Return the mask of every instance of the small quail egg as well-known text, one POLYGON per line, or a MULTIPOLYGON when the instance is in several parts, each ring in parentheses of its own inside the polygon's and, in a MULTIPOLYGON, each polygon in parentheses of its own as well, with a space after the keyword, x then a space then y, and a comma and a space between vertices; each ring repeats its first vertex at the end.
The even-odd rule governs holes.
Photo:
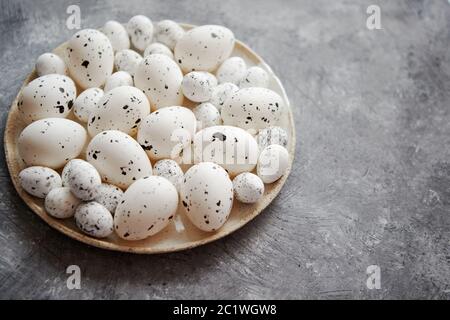
POLYGON ((19 174, 19 178, 20 184, 25 191, 30 194, 39 198, 45 198, 49 192, 53 189, 61 187, 62 183, 60 175, 52 169, 45 167, 37 166, 34 166, 23 169, 19 174))
POLYGON ((272 183, 282 177, 286 172, 288 168, 289 164, 289 154, 287 150, 283 147, 279 145, 270 145, 263 150, 260 154, 257 165, 257 174, 261 179, 265 183, 272 183))
POLYGON ((116 21, 107 21, 101 30, 108 38, 110 41, 114 51, 119 51, 125 49, 130 49, 130 42, 128 34, 124 26, 120 23, 116 21))
POLYGON ((93 202, 84 203, 78 206, 75 213, 75 221, 78 228, 83 232, 91 236, 98 238, 103 238, 109 236, 113 231, 113 218, 111 214, 105 207, 100 204, 96 202, 92 201, 93 202))
POLYGON ((117 71, 107 78, 105 84, 104 91, 107 92, 117 87, 124 86, 133 86, 133 79, 132 77, 128 72, 124 71, 117 71))
POLYGON ((75 213, 75 211, 78 206, 82 201, 75 197, 67 186, 58 188, 52 189, 45 199, 45 208, 47 213, 53 217, 60 219, 64 219, 72 217, 75 213))
POLYGON ((125 71, 129 73, 130 75, 134 76, 136 69, 143 59, 141 55, 135 51, 129 49, 125 49, 120 51, 119 51, 115 54, 114 61, 114 65, 117 71, 125 71))
POLYGON ((39 77, 44 75, 51 74, 56 74, 67 75, 67 68, 63 60, 58 56, 52 53, 44 53, 38 57, 35 68, 37 73, 39 77))
POLYGON ((174 160, 168 159, 163 159, 158 161, 154 164, 153 173, 154 175, 163 177, 170 181, 174 185, 178 192, 179 192, 182 181, 183 183, 184 174, 182 170, 178 164, 174 160))
POLYGON ((264 184, 262 180, 256 175, 248 172, 245 172, 240 174, 233 179, 233 184, 234 194, 237 200, 244 203, 255 203, 261 198, 264 193, 264 184))
POLYGON ((97 186, 96 191, 96 195, 94 200, 102 205, 112 214, 114 214, 115 210, 123 195, 123 191, 118 187, 111 184, 103 183, 97 186))
POLYGON ((226 100, 239 90, 239 86, 238 88, 235 84, 228 82, 220 84, 219 85, 213 88, 209 102, 211 103, 220 111, 226 100))
POLYGON ((204 128, 222 124, 221 116, 219 112, 215 106, 212 103, 206 102, 197 106, 192 110, 197 120, 197 130, 200 130, 204 128))
POLYGON ((103 96, 104 94, 103 90, 99 88, 89 88, 84 91, 75 99, 74 106, 74 114, 79 120, 83 122, 87 122, 89 118, 90 113, 96 108, 99 101, 103 96))
POLYGON ((209 100, 211 96, 213 88, 217 85, 217 79, 211 73, 198 71, 198 72, 194 71, 189 73, 184 76, 182 83, 182 90, 185 97, 192 101, 197 102, 204 102, 209 100))
POLYGON ((248 68, 244 76, 240 82, 239 85, 240 88, 255 87, 260 87, 267 88, 269 83, 269 77, 266 71, 260 67, 256 66, 255 66, 248 68))
POLYGON ((152 42, 153 38, 153 24, 151 20, 147 17, 142 15, 136 15, 129 20, 126 27, 129 35, 130 35, 133 46, 139 50, 142 51, 152 42))
POLYGON ((167 46, 163 45, 165 44, 157 43, 156 42, 151 44, 145 49, 143 56, 146 57, 147 55, 154 54, 162 54, 166 55, 170 58, 173 59, 174 57, 172 52, 167 46))
POLYGON ((79 159, 74 159, 70 161, 69 168, 67 173, 68 185, 72 193, 78 198, 85 201, 91 200, 95 198, 96 194, 96 189, 101 183, 101 178, 99 174, 93 165, 83 160, 79 159))
POLYGON ((286 131, 282 128, 277 126, 273 126, 271 127, 266 128, 260 130, 256 138, 257 138, 258 145, 260 150, 262 150, 268 146, 274 144, 280 145, 287 148, 288 138, 286 131))
POLYGON ((181 39, 185 33, 182 27, 175 22, 170 20, 162 20, 156 24, 155 29, 154 35, 156 39, 155 40, 165 45, 172 50, 176 47, 175 46, 179 39, 181 39))
POLYGON ((223 62, 218 69, 216 73, 217 81, 218 79, 219 84, 230 82, 236 85, 240 83, 241 79, 245 76, 247 68, 245 61, 240 57, 230 57, 223 62))

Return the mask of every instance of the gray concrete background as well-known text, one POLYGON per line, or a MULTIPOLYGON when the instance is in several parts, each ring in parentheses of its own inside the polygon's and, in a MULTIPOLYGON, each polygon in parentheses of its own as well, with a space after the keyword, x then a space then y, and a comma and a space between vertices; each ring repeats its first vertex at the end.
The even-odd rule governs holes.
POLYGON ((399 299, 404 298, 449 299, 450 295, 450 216, 450 4, 446 1, 316 1, 113 1, 32 1, 0 0, 0 93, 1 129, 3 133, 9 107, 37 57, 65 40, 73 33, 65 27, 66 9, 69 4, 81 4, 82 27, 99 27, 110 18, 126 22, 134 14, 146 14, 154 20, 166 18, 197 24, 223 24, 265 58, 282 80, 293 105, 298 139, 296 159, 292 173, 281 193, 265 212, 248 225, 223 240, 192 250, 166 255, 142 256, 104 251, 81 244, 51 229, 27 208, 13 189, 4 160, 0 167, 0 298, 81 298, 85 299, 158 298, 216 298, 249 299, 258 298, 321 299, 399 299), (366 7, 374 3, 381 7, 382 30, 369 31, 366 27, 366 7), (82 289, 69 291, 66 286, 66 267, 72 264, 80 265, 82 273, 82 289), (366 267, 377 264, 381 269, 381 290, 369 290, 366 286, 366 267))

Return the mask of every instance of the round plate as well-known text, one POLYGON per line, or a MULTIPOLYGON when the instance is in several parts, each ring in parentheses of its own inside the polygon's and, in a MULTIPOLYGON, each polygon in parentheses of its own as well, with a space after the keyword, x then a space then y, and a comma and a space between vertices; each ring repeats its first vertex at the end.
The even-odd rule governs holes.
MULTIPOLYGON (((266 189, 262 198, 258 203, 250 205, 241 203, 235 200, 229 219, 222 228, 215 232, 203 232, 193 226, 185 215, 181 206, 178 209, 178 222, 182 227, 176 228, 176 222, 172 223, 159 233, 146 239, 137 241, 124 241, 114 234, 106 238, 100 239, 93 238, 80 232, 72 219, 60 220, 49 216, 44 209, 44 201, 27 194, 19 185, 18 174, 25 166, 18 154, 17 141, 20 133, 26 125, 21 119, 18 111, 17 104, 20 92, 15 99, 10 109, 5 129, 4 140, 6 159, 13 184, 20 196, 33 211, 52 227, 72 238, 90 245, 105 249, 144 254, 164 253, 188 249, 208 243, 221 238, 233 232, 243 226, 263 211, 281 190, 290 172, 295 152, 295 130, 293 117, 289 102, 282 84, 269 67, 259 56, 243 43, 237 40, 232 56, 240 56, 250 65, 258 65, 266 70, 270 77, 270 84, 269 88, 278 93, 284 100, 287 110, 284 114, 280 124, 287 132, 289 136, 288 149, 290 156, 289 168, 284 176, 274 183, 265 185, 266 189)), ((65 43, 56 48, 53 52, 64 58, 65 43)), ((37 77, 35 69, 31 74, 27 77, 21 89, 31 81, 37 77)), ((186 30, 192 28, 193 25, 181 24, 186 30)))

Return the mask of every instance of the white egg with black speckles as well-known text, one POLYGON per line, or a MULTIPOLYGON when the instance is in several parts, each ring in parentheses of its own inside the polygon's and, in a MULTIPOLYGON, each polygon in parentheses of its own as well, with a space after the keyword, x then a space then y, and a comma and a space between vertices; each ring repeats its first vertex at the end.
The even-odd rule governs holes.
POLYGON ((152 113, 145 118, 138 130, 137 139, 139 143, 152 160, 168 159, 176 159, 185 147, 190 145, 193 137, 196 131, 196 119, 192 111, 187 108, 178 106, 162 108, 152 113))
POLYGON ((277 126, 274 126, 263 129, 261 129, 258 133, 256 138, 259 146, 260 150, 262 150, 268 146, 273 144, 277 144, 283 146, 283 147, 287 147, 288 141, 288 136, 286 132, 283 128, 277 126))
POLYGON ((36 165, 49 167, 55 169, 63 167, 68 161, 77 157, 82 151, 87 139, 87 134, 85 129, 79 124, 71 120, 59 118, 48 118, 35 121, 26 127, 20 134, 18 140, 18 152, 21 159, 29 166, 36 165))
POLYGON ((185 97, 192 101, 197 102, 204 102, 209 100, 211 96, 213 88, 217 85, 217 80, 213 74, 206 72, 202 72, 191 72, 185 75, 182 82, 182 91, 185 97))
POLYGON ((259 130, 271 126, 276 126, 280 120, 281 116, 284 111, 284 104, 282 98, 275 92, 269 89, 263 88, 254 87, 250 88, 244 88, 239 90, 228 99, 221 109, 221 114, 224 124, 234 126, 240 127, 244 129, 254 129, 259 130))
POLYGON ((87 161, 93 165, 101 175, 103 181, 109 183, 113 184, 123 189, 125 189, 135 181, 142 177, 147 176, 152 174, 152 168, 151 163, 147 155, 138 142, 128 135, 120 131, 114 130, 108 130, 98 134, 92 139, 87 147, 86 154, 87 161))
POLYGON ((59 187, 51 190, 45 199, 44 205, 47 213, 51 216, 60 219, 64 219, 72 217, 75 213, 75 211, 78 206, 82 201, 73 195, 73 194, 68 187, 59 187))
POLYGON ((114 215, 115 210, 118 204, 121 200, 123 195, 123 191, 118 187, 112 184, 102 183, 101 185, 97 186, 96 191, 96 195, 94 200, 102 205, 107 208, 110 213, 114 215))
POLYGON ((270 145, 261 152, 258 160, 257 169, 257 175, 261 178, 264 183, 272 183, 282 177, 286 172, 289 166, 289 154, 287 150, 283 146, 277 145, 270 145))
POLYGON ((99 101, 104 95, 104 91, 99 88, 90 88, 85 90, 75 99, 74 106, 73 111, 74 109, 74 115, 82 122, 87 122, 89 118, 90 113, 94 111, 99 101))
POLYGON ((257 66, 253 66, 253 67, 248 68, 244 76, 240 82, 239 85, 240 88, 255 87, 260 87, 267 88, 269 84, 269 76, 267 72, 263 69, 262 68, 257 66))
POLYGON ((115 231, 120 238, 127 240, 139 240, 144 239, 157 233, 166 227, 173 218, 176 212, 178 205, 178 194, 176 189, 173 184, 163 177, 154 176, 150 176, 141 179, 132 184, 126 191, 116 209, 114 219, 115 231))
POLYGON ((130 135, 134 135, 137 131, 137 129, 142 120, 150 113, 150 106, 147 97, 137 88, 129 86, 121 86, 106 92, 90 116, 88 123, 88 131, 91 136, 94 136, 102 131, 111 130, 117 130, 122 131, 130 135))
POLYGON ((27 123, 41 119, 53 117, 56 118, 64 118, 68 116, 73 106, 73 103, 76 97, 76 88, 74 82, 68 77, 64 75, 52 74, 48 74, 35 79, 25 86, 20 95, 17 106, 23 120, 27 123))
POLYGON ((114 60, 114 64, 117 71, 123 71, 127 72, 131 75, 134 76, 135 72, 136 72, 137 68, 142 61, 143 59, 141 55, 135 51, 134 51, 130 49, 123 49, 125 50, 118 51, 115 55, 114 60))
POLYGON ((102 32, 107 36, 110 41, 114 51, 119 51, 125 49, 130 49, 130 43, 129 36, 124 26, 120 23, 116 21, 111 21, 106 22, 104 26, 101 28, 101 32, 102 32))
POLYGON ((136 15, 131 18, 127 23, 126 28, 131 39, 131 43, 132 43, 134 47, 141 51, 142 51, 152 42, 153 38, 153 29, 154 29, 152 21, 148 17, 141 15, 136 15))
POLYGON ((75 34, 68 42, 66 50, 68 61, 68 68, 72 79, 82 88, 100 87, 105 83, 106 79, 113 72, 114 52, 110 41, 106 35, 97 30, 91 29, 83 29, 75 34))
POLYGON ((197 130, 200 130, 204 128, 222 124, 220 113, 212 103, 206 102, 197 106, 192 110, 197 120, 197 130))
POLYGON ((172 51, 166 46, 163 44, 155 42, 155 43, 150 44, 145 50, 143 56, 145 57, 151 54, 162 54, 167 56, 172 59, 174 58, 172 51))
POLYGON ((153 54, 145 57, 138 67, 134 76, 135 86, 143 91, 150 101, 153 110, 169 106, 181 105, 183 101, 183 95, 181 91, 181 84, 183 79, 183 75, 178 65, 171 59, 165 55, 159 54, 153 54))
POLYGON ((225 170, 220 166, 211 162, 202 162, 191 167, 185 174, 185 178, 181 187, 180 196, 186 214, 190 221, 198 228, 204 231, 215 231, 221 227, 227 220, 231 212, 233 201, 233 184, 225 170))
POLYGON ((45 198, 49 192, 53 189, 61 187, 62 183, 61 177, 56 171, 52 169, 47 167, 37 166, 33 166, 23 169, 19 174, 19 182, 22 188, 28 193, 36 197, 41 198, 45 198))
POLYGON ((101 178, 95 167, 91 164, 86 161, 79 159, 73 159, 68 163, 67 182, 68 186, 73 194, 78 198, 84 201, 88 201, 94 199, 96 195, 96 189, 101 183, 101 178))
POLYGON ((132 76, 127 72, 125 71, 118 71, 114 73, 109 77, 108 77, 105 84, 104 91, 107 92, 115 88, 122 86, 133 86, 134 84, 132 76))
POLYGON ((38 76, 41 76, 49 74, 54 74, 67 75, 68 71, 64 61, 58 55, 51 53, 44 53, 38 57, 35 67, 38 76))
POLYGON ((172 50, 174 50, 176 43, 182 38, 185 33, 184 29, 177 23, 171 20, 162 20, 156 24, 155 28, 154 35, 156 41, 165 45, 172 50))
POLYGON ((245 172, 240 174, 233 179, 234 194, 236 199, 241 202, 249 204, 257 202, 263 196, 264 192, 264 184, 262 180, 256 175, 249 172, 245 172))
POLYGON ((213 88, 209 102, 211 103, 220 111, 226 100, 239 90, 239 87, 232 83, 228 82, 220 84, 213 88))
POLYGON ((96 202, 92 201, 87 203, 80 204, 77 208, 74 216, 77 227, 84 233, 97 238, 104 238, 112 234, 113 230, 113 218, 111 214, 105 207, 100 204, 96 202))
POLYGON ((212 25, 205 25, 193 28, 185 33, 183 37, 177 42, 174 51, 175 60, 177 61, 184 72, 199 71, 204 71, 213 72, 223 62, 229 57, 234 47, 235 40, 234 35, 229 29, 222 26, 212 25))
POLYGON ((175 187, 179 192, 182 181, 183 183, 184 174, 178 163, 173 160, 169 159, 163 159, 158 161, 154 164, 153 171, 154 176, 160 176, 170 181, 175 187))
POLYGON ((246 75, 247 66, 244 60, 240 57, 230 57, 223 62, 218 69, 216 73, 217 81, 218 79, 219 84, 226 83, 228 82, 233 84, 238 85, 242 79, 246 75))

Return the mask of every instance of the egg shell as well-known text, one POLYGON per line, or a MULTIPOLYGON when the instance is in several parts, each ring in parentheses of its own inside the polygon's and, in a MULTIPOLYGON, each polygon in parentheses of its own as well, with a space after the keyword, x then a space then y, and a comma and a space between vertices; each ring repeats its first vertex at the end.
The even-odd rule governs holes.
POLYGON ((234 126, 240 127, 244 129, 254 129, 259 130, 271 126, 277 125, 284 110, 284 104, 282 98, 275 92, 269 89, 253 87, 251 88, 244 88, 239 90, 228 99, 221 109, 221 114, 224 124, 234 126))
POLYGON ((55 54, 51 53, 44 53, 38 57, 35 67, 37 73, 39 77, 45 75, 50 74, 54 74, 67 75, 67 68, 64 61, 60 57, 55 54))
POLYGON ((74 109, 74 115, 82 122, 87 122, 89 118, 89 114, 96 108, 99 101, 104 95, 104 91, 99 88, 90 88, 85 90, 75 99, 74 106, 73 111, 74 109))
POLYGON ((172 51, 166 46, 163 44, 155 42, 155 43, 150 44, 145 50, 143 56, 146 57, 147 55, 154 54, 162 54, 167 56, 172 59, 174 58, 172 51))
POLYGON ((184 76, 182 83, 182 91, 185 97, 192 101, 197 102, 204 102, 209 100, 211 96, 213 88, 217 85, 217 81, 214 75, 210 73, 206 72, 190 72, 184 76))
POLYGON ((233 185, 235 198, 239 201, 243 203, 252 204, 250 203, 255 203, 263 196, 264 192, 264 184, 262 180, 256 175, 249 172, 245 172, 240 174, 233 179, 233 185))
POLYGON ((61 187, 62 183, 60 175, 52 169, 46 167, 38 166, 34 166, 23 169, 19 174, 19 182, 22 188, 28 193, 36 197, 41 198, 45 198, 49 192, 53 189, 61 187))
POLYGON ((113 70, 114 54, 112 46, 110 41, 104 34, 97 30, 91 29, 83 29, 75 34, 68 42, 67 46, 68 68, 72 79, 82 88, 101 87, 105 82, 107 77, 110 76, 113 70))
POLYGON ((173 184, 163 177, 154 176, 150 176, 138 180, 129 187, 124 194, 120 203, 118 204, 114 218, 115 231, 119 237, 128 240, 137 240, 144 239, 159 232, 166 227, 173 218, 176 212, 178 205, 178 194, 173 184))
POLYGON ((104 206, 110 213, 114 215, 115 210, 118 204, 121 200, 123 195, 123 191, 118 187, 111 184, 103 183, 97 187, 95 193, 96 195, 94 200, 104 206))
POLYGON ((244 76, 240 82, 239 85, 240 88, 255 87, 260 87, 267 88, 269 84, 269 76, 267 72, 263 69, 262 68, 257 66, 253 66, 253 67, 248 68, 244 76))
POLYGON ((137 142, 130 136, 120 131, 114 130, 109 130, 98 134, 92 138, 87 148, 87 161, 93 165, 101 175, 103 181, 109 183, 113 184, 121 188, 125 189, 135 181, 142 177, 147 176, 152 174, 152 168, 151 163, 145 152, 137 142))
POLYGON ((163 159, 158 161, 154 164, 153 171, 153 175, 158 176, 165 178, 171 182, 179 192, 184 176, 184 174, 178 163, 173 160, 169 159, 163 159))
POLYGON ((68 165, 69 169, 67 173, 67 184, 73 194, 78 198, 84 201, 88 201, 94 199, 96 195, 96 189, 101 183, 101 178, 99 174, 93 165, 83 160, 79 159, 72 159, 68 165))
POLYGON ((257 168, 257 174, 261 179, 265 183, 273 183, 284 175, 289 165, 289 154, 287 150, 283 147, 279 145, 270 145, 263 150, 260 154, 258 161, 257 168))
POLYGON ((106 93, 107 92, 115 88, 122 86, 132 86, 134 85, 132 76, 127 72, 125 71, 117 71, 107 78, 104 89, 106 93))
POLYGON ((21 158, 27 165, 44 166, 56 169, 61 168, 70 160, 77 157, 81 152, 86 142, 87 136, 86 130, 79 124, 71 120, 59 118, 48 118, 33 122, 24 129, 19 136, 18 141, 18 151, 21 158))
POLYGON ((156 41, 165 45, 172 50, 174 50, 175 46, 179 39, 181 39, 185 33, 184 29, 177 23, 173 21, 169 20, 162 20, 156 24, 155 28, 154 35, 156 41))
POLYGON ((102 131, 111 130, 117 130, 122 131, 130 135, 134 135, 137 131, 137 129, 143 118, 150 113, 150 106, 147 97, 137 88, 129 86, 121 86, 108 91, 100 100, 97 106, 91 114, 88 123, 88 131, 91 136, 94 136, 102 131))
POLYGON ((216 107, 212 103, 206 102, 197 106, 192 110, 197 120, 197 130, 200 130, 204 128, 219 125, 221 125, 222 122, 220 114, 216 107))
POLYGON ((44 205, 47 213, 51 216, 55 218, 62 219, 70 218, 75 214, 75 210, 82 201, 73 195, 68 187, 60 187, 51 190, 45 199, 44 205))
POLYGON ((107 21, 101 30, 108 38, 110 41, 114 51, 119 51, 125 49, 130 49, 130 43, 129 36, 124 26, 120 23, 116 21, 112 21, 107 21))
POLYGON ((147 17, 142 15, 136 15, 129 20, 126 27, 132 43, 134 47, 141 51, 142 51, 152 42, 153 38, 153 24, 151 20, 147 17))
POLYGON ((130 49, 126 49, 119 51, 115 54, 114 61, 114 65, 116 70, 119 71, 123 71, 127 72, 131 75, 134 76, 135 72, 136 72, 137 68, 142 61, 143 59, 141 55, 135 51, 134 51, 130 49))
POLYGON ((258 132, 258 134, 256 138, 258 143, 259 149, 262 150, 268 146, 273 144, 277 144, 283 146, 283 147, 287 147, 288 141, 288 136, 286 132, 283 128, 277 126, 273 126, 268 128, 262 129, 258 132))
POLYGON ((77 208, 74 216, 77 227, 83 232, 91 236, 98 238, 104 238, 112 234, 113 230, 113 218, 111 214, 105 207, 100 204, 96 202, 92 201, 87 203, 80 204, 77 208))
POLYGON ((240 57, 230 57, 223 62, 219 67, 216 73, 216 76, 219 84, 226 83, 228 82, 233 84, 238 85, 245 75, 247 70, 247 66, 244 60, 240 57))
POLYGON ((257 142, 251 134, 240 128, 228 126, 214 126, 203 129, 195 135, 193 144, 194 150, 194 163, 206 162, 214 162, 220 165, 227 171, 230 176, 234 176, 244 172, 252 171, 255 167, 257 163, 259 152, 257 142))
POLYGON ((230 30, 222 26, 212 25, 204 25, 192 29, 186 32, 182 38, 177 42, 174 51, 175 60, 178 62, 184 72, 199 71, 206 71, 211 72, 217 69, 218 66, 229 57, 234 47, 235 40, 234 35, 230 30))
POLYGON ((213 88, 209 102, 211 103, 220 111, 226 100, 239 90, 239 86, 238 88, 235 84, 228 82, 220 84, 213 88))
POLYGON ((209 162, 203 162, 191 167, 185 174, 185 178, 181 187, 180 196, 186 214, 190 221, 198 228, 204 231, 214 231, 220 228, 227 220, 231 211, 233 202, 233 184, 225 170, 217 164, 209 162))
POLYGON ((22 91, 18 103, 18 109, 23 120, 27 123, 41 119, 53 117, 54 118, 63 118, 67 117, 71 110, 76 96, 76 88, 74 82, 67 76, 55 74, 48 74, 35 79, 26 85, 22 91))
POLYGON ((137 139, 139 143, 153 161, 166 158, 174 159, 179 156, 184 147, 190 145, 193 137, 196 131, 196 120, 194 115, 190 109, 178 106, 162 108, 152 113, 144 119, 139 128, 137 139))
POLYGON ((157 109, 168 106, 181 105, 183 101, 183 95, 181 91, 181 84, 183 79, 183 75, 177 64, 171 59, 165 55, 157 54, 153 54, 145 57, 138 67, 134 76, 135 86, 143 91, 147 96, 153 109, 157 109))

